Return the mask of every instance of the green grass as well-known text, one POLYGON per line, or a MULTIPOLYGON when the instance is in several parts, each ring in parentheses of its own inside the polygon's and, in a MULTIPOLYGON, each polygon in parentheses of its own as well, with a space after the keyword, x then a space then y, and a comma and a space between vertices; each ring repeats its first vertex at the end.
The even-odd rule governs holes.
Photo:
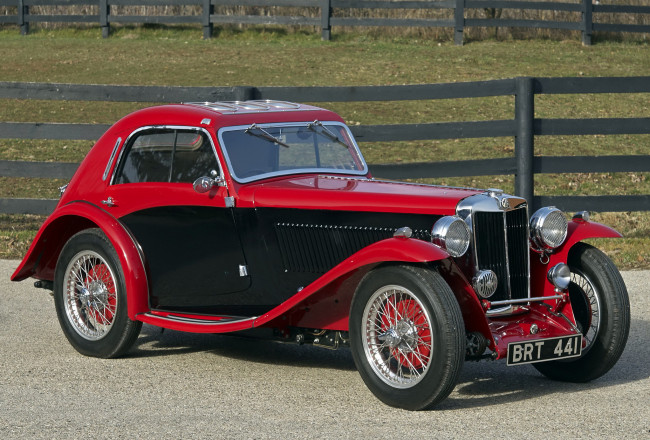
POLYGON ((13 27, 0 31, 3 63, 0 67, 0 78, 5 81, 68 82, 113 84, 190 85, 354 85, 422 83, 495 79, 518 76, 620 76, 643 75, 649 67, 648 44, 641 42, 614 42, 585 47, 576 41, 557 42, 544 40, 474 42, 458 48, 452 44, 402 38, 376 38, 350 35, 327 42, 312 34, 292 34, 256 29, 229 35, 221 33, 218 38, 203 41, 197 29, 177 30, 168 28, 163 31, 121 28, 109 39, 101 39, 97 29, 77 30, 36 31, 28 36, 20 36, 13 27))
MULTIPOLYGON (((212 40, 202 40, 199 28, 145 26, 141 27, 118 27, 109 39, 101 39, 99 29, 34 30, 29 36, 20 36, 13 26, 0 30, 0 81, 21 81, 105 84, 205 86, 317 86, 410 84, 500 79, 521 76, 555 77, 560 76, 646 76, 650 70, 650 45, 644 41, 602 42, 586 48, 577 41, 521 40, 469 42, 463 46, 417 38, 348 33, 334 35, 333 41, 323 42, 315 32, 253 27, 243 32, 232 28, 218 28, 212 40)), ((514 99, 509 97, 450 100, 358 103, 318 103, 341 114, 350 125, 513 119, 514 99)), ((514 151, 513 138, 361 143, 365 158, 371 163, 390 163, 510 157, 514 151)), ((4 99, 0 101, 0 121, 112 123, 129 112, 153 103, 62 102, 54 101, 4 99)), ((536 118, 650 117, 650 98, 649 94, 545 95, 536 97, 536 118)), ((536 176, 536 194, 650 194, 650 173, 601 173, 557 176, 536 176)), ((576 155, 649 154, 650 135, 621 135, 617 136, 553 136, 535 138, 537 155, 576 155)), ((627 239, 598 242, 622 268, 650 267, 649 213, 603 214, 595 216, 623 232, 627 239)), ((0 140, 0 159, 79 162, 93 144, 88 141, 0 140)), ((18 258, 24 253, 42 218, 34 216, 1 216, 0 221, 0 258, 18 258)), ((43 179, 1 178, 0 197, 34 197, 55 198, 63 182, 43 179)), ((513 176, 487 176, 472 178, 431 179, 426 182, 461 186, 496 187, 513 191, 513 176)))

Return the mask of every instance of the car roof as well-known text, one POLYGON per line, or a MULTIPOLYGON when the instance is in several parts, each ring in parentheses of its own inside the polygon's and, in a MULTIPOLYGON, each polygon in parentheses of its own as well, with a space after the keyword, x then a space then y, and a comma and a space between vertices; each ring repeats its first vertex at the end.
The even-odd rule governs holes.
POLYGON ((250 101, 192 102, 177 104, 167 104, 140 109, 124 117, 112 126, 106 133, 118 133, 126 131, 131 131, 142 126, 179 125, 214 127, 218 129, 225 126, 234 126, 255 123, 273 123, 307 121, 307 120, 336 121, 344 122, 342 118, 334 112, 310 105, 285 101, 260 100, 250 101))

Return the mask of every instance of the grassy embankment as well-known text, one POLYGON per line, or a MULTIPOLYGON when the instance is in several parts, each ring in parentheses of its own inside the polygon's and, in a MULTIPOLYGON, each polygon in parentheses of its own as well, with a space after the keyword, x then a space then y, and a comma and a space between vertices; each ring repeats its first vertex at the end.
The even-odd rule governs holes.
MULTIPOLYGON (((603 42, 587 48, 576 41, 475 41, 464 46, 400 37, 381 37, 347 33, 336 37, 330 42, 322 42, 316 34, 275 30, 220 31, 217 39, 202 41, 198 29, 156 28, 118 28, 110 39, 102 40, 97 29, 38 31, 24 38, 13 29, 0 30, 0 81, 19 81, 108 84, 214 86, 243 85, 377 85, 431 83, 496 79, 520 76, 646 76, 650 70, 650 45, 639 41, 603 42)), ((351 124, 366 124, 504 119, 513 118, 514 102, 512 97, 391 103, 318 103, 339 113, 351 124)), ((471 159, 512 156, 514 149, 513 138, 361 144, 364 154, 370 163, 471 159)), ((125 114, 149 103, 118 103, 0 100, 0 121, 112 123, 125 114)), ((540 96, 536 100, 536 117, 650 117, 649 95, 605 95, 540 96)), ((649 173, 600 173, 536 176, 536 194, 650 194, 649 173)), ((650 216, 647 212, 595 214, 595 219, 613 226, 625 234, 624 240, 598 240, 596 244, 605 249, 621 268, 650 268, 650 216)), ((650 154, 650 135, 629 135, 625 136, 537 137, 536 155, 572 155, 650 154)), ((80 161, 93 142, 0 140, 0 159, 47 161, 80 161)), ((19 258, 24 253, 43 218, 34 216, 0 216, 0 258, 19 258)), ((57 198, 60 180, 0 178, 0 197, 57 198)), ((478 178, 455 178, 428 180, 433 183, 513 189, 513 176, 490 176, 478 178)))

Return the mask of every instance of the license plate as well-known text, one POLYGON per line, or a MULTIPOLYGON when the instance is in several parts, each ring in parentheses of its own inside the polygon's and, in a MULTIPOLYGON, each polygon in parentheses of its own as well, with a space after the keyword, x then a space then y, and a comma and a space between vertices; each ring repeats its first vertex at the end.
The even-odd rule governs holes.
POLYGON ((507 366, 549 361, 577 357, 581 355, 582 345, 582 335, 576 335, 529 341, 512 343, 508 344, 507 366))

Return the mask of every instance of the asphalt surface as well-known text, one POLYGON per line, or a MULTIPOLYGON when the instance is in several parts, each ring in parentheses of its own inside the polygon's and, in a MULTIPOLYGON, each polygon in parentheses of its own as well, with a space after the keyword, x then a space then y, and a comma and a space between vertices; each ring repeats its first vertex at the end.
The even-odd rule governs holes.
POLYGON ((632 325, 627 347, 620 361, 608 374, 589 384, 564 384, 545 379, 532 366, 507 367, 504 362, 465 363, 458 385, 448 399, 432 411, 410 412, 387 407, 372 396, 356 372, 349 350, 331 351, 319 348, 258 341, 228 336, 187 334, 145 326, 135 348, 126 359, 102 360, 81 356, 68 343, 60 330, 51 296, 46 291, 34 288, 30 280, 14 284, 8 279, 19 262, 0 260, 0 439, 43 438, 209 438, 282 439, 305 438, 372 439, 431 438, 603 438, 650 439, 650 271, 624 272, 632 309, 632 325))

